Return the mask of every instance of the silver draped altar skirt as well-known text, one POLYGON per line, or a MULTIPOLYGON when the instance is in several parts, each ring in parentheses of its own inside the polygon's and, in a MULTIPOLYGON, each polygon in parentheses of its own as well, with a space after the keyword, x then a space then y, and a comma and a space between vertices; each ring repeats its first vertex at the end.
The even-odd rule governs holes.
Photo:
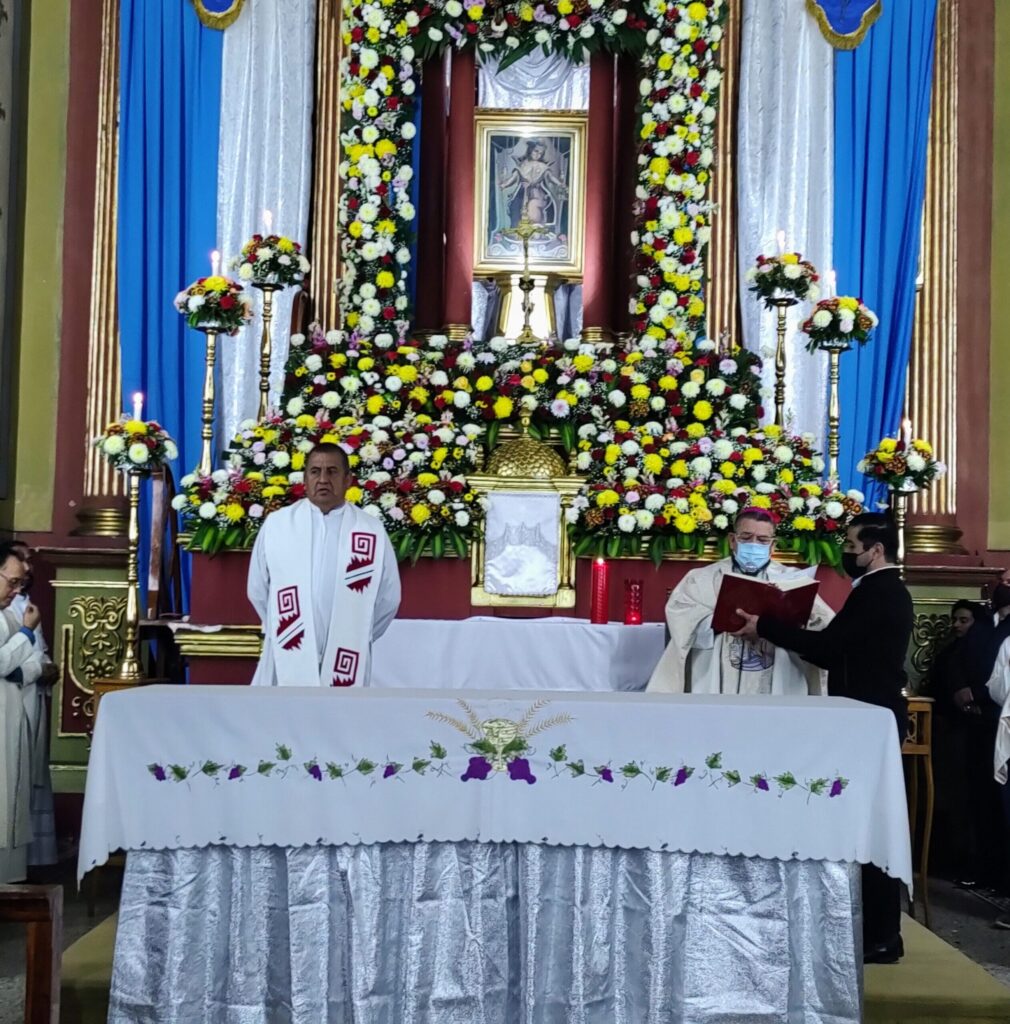
POLYGON ((111 995, 110 1024, 564 1024, 856 1024, 860 1020, 861 956, 858 866, 599 848, 428 842, 292 849, 215 847, 196 850, 129 853, 123 889, 111 995))

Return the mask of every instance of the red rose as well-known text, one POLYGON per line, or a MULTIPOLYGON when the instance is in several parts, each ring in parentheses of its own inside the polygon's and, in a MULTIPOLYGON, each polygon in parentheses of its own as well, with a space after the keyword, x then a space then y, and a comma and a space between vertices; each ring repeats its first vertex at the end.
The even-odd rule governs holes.
POLYGON ((304 484, 300 483, 292 486, 289 492, 290 496, 295 500, 299 500, 305 497, 305 488, 304 484))
POLYGON ((692 167, 697 165, 700 159, 700 154, 696 151, 690 151, 685 158, 687 164, 692 167))
POLYGON ((394 319, 396 315, 395 309, 390 306, 385 306, 382 311, 382 316, 385 320, 389 321, 394 319))
POLYGON ((567 18, 569 25, 572 29, 576 28, 582 23, 582 18, 576 14, 569 14, 567 18))
POLYGON ((233 308, 236 303, 235 297, 230 293, 222 296, 219 301, 220 308, 227 310, 233 308))
POLYGON ((352 41, 359 42, 363 39, 364 35, 364 30, 359 26, 352 29, 351 33, 352 41))
POLYGON ((697 39, 694 44, 694 49, 697 54, 702 54, 706 51, 707 47, 705 41, 702 39, 697 39))
POLYGON ((477 33, 478 27, 476 23, 471 21, 467 23, 466 28, 467 33, 472 35, 477 33))

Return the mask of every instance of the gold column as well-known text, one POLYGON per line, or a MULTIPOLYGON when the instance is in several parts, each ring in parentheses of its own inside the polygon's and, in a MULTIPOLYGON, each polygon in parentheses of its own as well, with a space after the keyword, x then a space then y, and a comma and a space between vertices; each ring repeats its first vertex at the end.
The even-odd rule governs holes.
POLYGON ((121 502, 110 500, 124 495, 123 476, 111 468, 105 458, 89 442, 121 413, 121 381, 120 350, 116 309, 116 274, 118 151, 118 130, 119 0, 101 0, 102 42, 99 87, 99 104, 91 294, 89 322, 86 434, 84 440, 84 500, 78 514, 80 525, 76 532, 88 536, 122 536, 126 531, 126 511, 121 502))
POLYGON ((341 112, 339 92, 341 45, 341 0, 318 0, 317 15, 315 119, 311 245, 307 254, 312 264, 309 283, 314 319, 327 329, 337 326, 339 319, 339 287, 340 275, 338 206, 340 193, 339 177, 341 112))
POLYGON ((715 167, 710 187, 712 200, 715 205, 711 220, 712 236, 706 260, 707 332, 709 338, 718 339, 727 330, 734 344, 742 344, 740 321, 735 170, 735 145, 738 110, 738 71, 740 51, 741 3, 730 3, 720 53, 720 62, 723 73, 716 124, 715 167))
POLYGON ((920 248, 920 269, 909 371, 907 408, 915 436, 930 440, 949 472, 929 489, 916 494, 909 503, 910 516, 934 520, 928 523, 909 522, 908 535, 909 552, 952 553, 963 552, 958 542, 961 534, 955 523, 957 482, 956 471, 957 318, 956 313, 957 277, 957 102, 958 0, 940 0, 937 12, 937 30, 929 130, 926 187, 920 248))

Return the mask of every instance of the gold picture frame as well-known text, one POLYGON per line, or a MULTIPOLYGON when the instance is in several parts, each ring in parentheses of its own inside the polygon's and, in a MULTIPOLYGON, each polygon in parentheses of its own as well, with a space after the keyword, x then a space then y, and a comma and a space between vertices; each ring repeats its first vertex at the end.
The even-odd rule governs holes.
POLYGON ((532 221, 547 228, 544 234, 535 236, 530 243, 530 271, 543 274, 547 273, 570 279, 581 279, 583 270, 587 118, 583 111, 478 110, 475 117, 476 143, 474 249, 474 274, 486 274, 523 270, 522 242, 507 233, 516 227, 524 210, 532 221))

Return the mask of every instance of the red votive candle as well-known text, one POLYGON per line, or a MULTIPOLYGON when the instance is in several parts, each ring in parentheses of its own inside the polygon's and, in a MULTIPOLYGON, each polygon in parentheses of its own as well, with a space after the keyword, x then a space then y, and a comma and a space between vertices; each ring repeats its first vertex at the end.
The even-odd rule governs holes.
POLYGON ((625 600, 624 621, 626 625, 638 625, 643 623, 643 582, 639 580, 625 580, 625 600))
POLYGON ((606 561, 601 557, 594 559, 592 573, 592 586, 590 620, 592 624, 606 624, 609 620, 609 567, 606 561))

